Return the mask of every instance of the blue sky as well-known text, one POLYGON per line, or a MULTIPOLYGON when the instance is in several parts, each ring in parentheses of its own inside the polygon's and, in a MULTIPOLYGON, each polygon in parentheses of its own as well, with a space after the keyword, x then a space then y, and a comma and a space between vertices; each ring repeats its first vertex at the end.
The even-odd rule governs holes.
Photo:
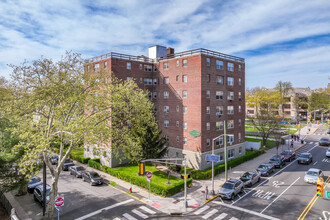
POLYGON ((175 48, 176 52, 198 48, 204 48, 242 57, 246 59, 246 88, 259 87, 273 88, 278 80, 291 81, 294 87, 309 87, 314 88, 326 87, 330 76, 330 0, 303 1, 299 0, 276 0, 272 1, 256 0, 242 1, 234 0, 220 1, 216 0, 160 1, 145 1, 123 0, 118 1, 100 0, 87 1, 69 0, 53 0, 49 1, 33 0, 1 0, 0 5, 0 75, 8 78, 11 70, 6 64, 20 64, 25 60, 29 61, 43 57, 58 59, 68 50, 81 53, 84 58, 88 58, 106 53, 111 51, 134 55, 147 55, 148 47, 156 44, 175 48))

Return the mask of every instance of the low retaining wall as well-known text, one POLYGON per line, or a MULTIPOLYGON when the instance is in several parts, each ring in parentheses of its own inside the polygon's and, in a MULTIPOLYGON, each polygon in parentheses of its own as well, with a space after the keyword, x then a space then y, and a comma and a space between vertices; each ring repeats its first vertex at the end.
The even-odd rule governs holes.
POLYGON ((246 141, 245 144, 246 142, 246 149, 251 150, 249 149, 259 150, 261 147, 261 142, 250 142, 246 141))

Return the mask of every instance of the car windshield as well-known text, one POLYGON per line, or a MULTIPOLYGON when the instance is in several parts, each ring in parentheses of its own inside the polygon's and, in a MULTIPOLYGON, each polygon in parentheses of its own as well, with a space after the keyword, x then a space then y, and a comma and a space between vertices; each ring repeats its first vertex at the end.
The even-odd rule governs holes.
POLYGON ((70 159, 66 159, 65 162, 66 163, 70 163, 72 161, 70 159))
POLYGON ((326 151, 330 152, 330 148, 326 151))
POLYGON ((264 165, 261 165, 257 168, 262 169, 266 169, 268 168, 264 165))
POLYGON ((232 184, 227 183, 223 184, 222 188, 227 189, 233 189, 234 187, 234 185, 232 184))
POLYGON ((248 173, 244 173, 241 177, 243 179, 251 179, 252 176, 248 173))
POLYGON ((300 157, 303 158, 309 158, 309 155, 307 154, 301 154, 300 157))
POLYGON ((314 171, 309 171, 308 170, 307 175, 313 176, 317 176, 318 174, 318 172, 314 171))
POLYGON ((280 161, 280 158, 278 157, 274 157, 269 160, 273 161, 280 161))
POLYGON ((81 171, 85 170, 84 167, 77 167, 76 169, 77 171, 81 171))
POLYGON ((291 155, 291 152, 289 151, 283 151, 282 154, 285 155, 291 155))
POLYGON ((41 181, 40 180, 39 178, 33 178, 29 180, 30 185, 31 184, 34 184, 41 181))
POLYGON ((321 138, 321 141, 328 141, 328 139, 326 138, 321 138))
POLYGON ((98 173, 91 173, 91 176, 94 178, 99 178, 100 177, 98 173))

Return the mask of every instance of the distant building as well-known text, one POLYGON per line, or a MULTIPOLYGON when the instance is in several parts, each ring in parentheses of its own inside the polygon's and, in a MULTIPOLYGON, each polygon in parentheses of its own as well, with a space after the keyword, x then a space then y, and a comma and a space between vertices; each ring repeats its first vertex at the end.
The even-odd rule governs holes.
MULTIPOLYGON (((227 134, 233 134, 232 138, 227 138, 228 144, 228 160, 245 155, 245 130, 244 126, 245 112, 245 59, 205 49, 196 49, 182 52, 174 53, 174 49, 156 45, 149 48, 149 57, 125 55, 113 52, 86 60, 85 72, 99 71, 101 66, 119 78, 127 80, 135 80, 139 87, 149 91, 149 99, 155 103, 155 111, 159 126, 169 145, 168 157, 187 157, 189 166, 196 169, 205 169, 212 164, 205 160, 206 154, 210 154, 212 149, 212 140, 223 133, 224 120, 227 126, 227 134)), ((214 142, 216 154, 220 155, 221 164, 224 160, 224 140, 223 136, 214 142)), ((114 158, 104 158, 100 160, 112 167, 119 165, 119 161, 114 158)), ((94 157, 92 149, 85 149, 85 156, 94 157)))

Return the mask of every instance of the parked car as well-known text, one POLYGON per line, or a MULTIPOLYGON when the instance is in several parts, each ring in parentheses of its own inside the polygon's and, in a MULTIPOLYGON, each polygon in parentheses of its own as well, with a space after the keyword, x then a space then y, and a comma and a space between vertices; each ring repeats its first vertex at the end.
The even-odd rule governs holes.
POLYGON ((329 142, 330 144, 329 139, 330 138, 321 138, 319 142, 319 145, 322 146, 329 146, 329 142))
POLYGON ((285 166, 285 160, 284 156, 278 155, 273 156, 270 160, 269 163, 273 164, 276 168, 283 168, 281 167, 285 166))
POLYGON ((260 181, 260 179, 261 173, 257 172, 245 172, 240 178, 240 180, 244 183, 244 187, 250 187, 254 184, 260 181))
POLYGON ((328 129, 327 134, 330 134, 330 130, 329 131, 328 129))
POLYGON ((75 165, 71 159, 67 158, 64 162, 62 169, 64 171, 68 171, 68 169, 70 166, 74 166, 75 165))
POLYGON ((330 157, 330 148, 328 148, 328 150, 326 152, 326 157, 330 157))
POLYGON ((84 182, 88 182, 92 185, 99 185, 103 184, 104 181, 102 177, 96 172, 83 172, 82 174, 82 178, 84 182))
POLYGON ((312 155, 311 153, 304 153, 300 154, 297 160, 298 162, 298 164, 308 164, 312 163, 313 160, 312 155))
POLYGON ((261 176, 268 176, 272 173, 274 172, 274 165, 269 163, 262 163, 262 165, 261 163, 257 169, 257 172, 260 172, 261 176))
POLYGON ((49 158, 50 161, 52 165, 57 165, 58 163, 58 159, 59 159, 58 155, 51 155, 49 158))
POLYGON ((273 132, 275 134, 279 134, 283 135, 287 134, 287 131, 283 129, 274 129, 273 132))
MULTIPOLYGON (((43 206, 43 200, 44 202, 43 193, 43 185, 41 185, 37 186, 34 190, 34 200, 38 202, 43 206)), ((46 205, 49 201, 49 195, 51 187, 47 184, 46 187, 46 205)))
POLYGON ((284 158, 286 162, 290 162, 296 158, 296 155, 294 151, 290 150, 286 150, 281 153, 281 154, 284 158))
POLYGON ((85 170, 85 168, 81 166, 70 166, 69 169, 71 175, 74 175, 78 178, 82 178, 82 174, 85 170))
POLYGON ((238 179, 231 179, 227 181, 226 181, 218 191, 218 194, 221 198, 226 199, 231 199, 232 201, 237 194, 242 193, 244 189, 244 185, 242 181, 238 179))
POLYGON ((323 178, 324 176, 323 171, 319 169, 314 168, 310 168, 305 174, 304 178, 304 182, 315 184, 316 184, 318 178, 323 178))
POLYGON ((39 177, 33 177, 29 179, 28 183, 27 190, 29 193, 33 193, 35 188, 40 185, 42 185, 42 183, 39 177))

